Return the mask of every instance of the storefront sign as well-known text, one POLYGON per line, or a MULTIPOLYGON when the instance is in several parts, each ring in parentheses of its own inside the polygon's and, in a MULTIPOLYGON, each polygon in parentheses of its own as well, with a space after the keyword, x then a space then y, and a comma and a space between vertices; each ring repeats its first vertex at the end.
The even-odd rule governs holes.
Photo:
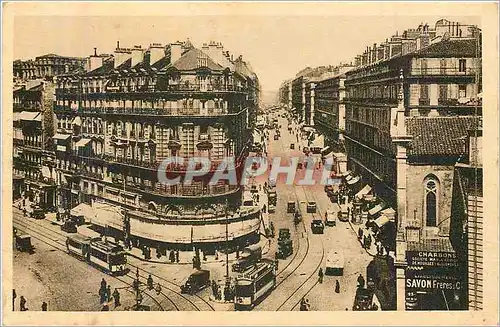
POLYGON ((458 263, 455 253, 449 252, 441 252, 419 251, 407 251, 406 255, 407 259, 408 266, 413 267, 417 266, 420 267, 439 267, 443 268, 448 267, 457 267, 458 263))
POLYGON ((409 289, 428 291, 431 290, 461 290, 461 282, 459 281, 435 279, 411 278, 406 278, 406 288, 409 289))

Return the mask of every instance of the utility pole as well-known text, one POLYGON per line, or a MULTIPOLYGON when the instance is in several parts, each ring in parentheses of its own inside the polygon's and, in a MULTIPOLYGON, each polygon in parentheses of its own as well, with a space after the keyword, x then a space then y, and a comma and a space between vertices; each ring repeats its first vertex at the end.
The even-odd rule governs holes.
POLYGON ((225 228, 226 238, 226 280, 229 281, 229 254, 228 256, 229 248, 229 244, 228 225, 228 211, 227 213, 228 207, 228 202, 226 198, 225 203, 225 220, 226 224, 225 228))

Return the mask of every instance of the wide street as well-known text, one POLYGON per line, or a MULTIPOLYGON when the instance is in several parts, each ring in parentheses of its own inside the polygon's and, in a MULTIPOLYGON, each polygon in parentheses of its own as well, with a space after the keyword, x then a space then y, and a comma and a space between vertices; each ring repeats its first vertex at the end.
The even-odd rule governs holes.
MULTIPOLYGON (((360 245, 353 230, 348 222, 337 222, 336 226, 326 227, 324 234, 312 234, 310 224, 313 217, 323 219, 326 211, 332 205, 319 181, 322 170, 316 168, 315 175, 316 185, 301 186, 296 183, 305 174, 305 169, 299 169, 292 185, 287 185, 285 174, 279 174, 276 188, 278 196, 276 211, 269 214, 269 221, 273 222, 276 232, 281 228, 289 228, 292 234, 294 254, 279 262, 276 288, 253 310, 270 311, 282 311, 299 310, 299 302, 304 297, 309 300, 311 310, 330 311, 352 309, 358 274, 364 274, 371 257, 360 245), (325 268, 326 257, 331 250, 341 251, 345 258, 344 276, 325 276, 323 283, 318 283, 318 271, 325 268), (295 226, 292 213, 287 213, 287 204, 290 200, 299 204, 303 217, 303 222, 295 226), (306 202, 315 201, 317 205, 317 214, 306 213, 306 202), (340 284, 340 293, 334 292, 337 279, 340 284)), ((115 310, 126 309, 134 303, 135 297, 132 292, 131 284, 139 267, 140 280, 144 283, 148 275, 152 274, 154 281, 162 286, 162 294, 146 291, 143 303, 150 304, 153 310, 233 310, 232 303, 213 302, 209 288, 203 290, 195 296, 180 294, 180 286, 193 269, 189 261, 193 253, 181 253, 181 264, 173 264, 143 261, 133 256, 128 256, 128 265, 131 271, 126 276, 112 277, 65 253, 65 239, 68 234, 60 230, 59 226, 46 219, 40 220, 24 217, 19 209, 14 208, 14 226, 32 236, 32 241, 36 249, 33 255, 14 251, 14 283, 17 293, 25 296, 35 311, 43 301, 48 301, 51 310, 101 310, 97 292, 101 278, 106 278, 113 288, 120 287, 123 305, 115 310)), ((271 130, 267 149, 269 162, 279 156, 284 167, 293 156, 303 160, 304 139, 297 142, 296 133, 288 131, 288 121, 280 116, 281 136, 279 140, 273 140, 275 131, 271 130), (295 143, 295 149, 290 149, 291 143, 295 143)), ((210 256, 202 267, 211 271, 211 278, 222 284, 224 280, 225 266, 224 257, 216 260, 210 256)), ((269 242, 263 236, 261 242, 264 246, 264 256, 273 259, 278 246, 276 237, 269 242)), ((255 179, 260 185, 269 179, 269 171, 255 179)), ((268 205, 266 197, 261 196, 261 204, 268 205)))

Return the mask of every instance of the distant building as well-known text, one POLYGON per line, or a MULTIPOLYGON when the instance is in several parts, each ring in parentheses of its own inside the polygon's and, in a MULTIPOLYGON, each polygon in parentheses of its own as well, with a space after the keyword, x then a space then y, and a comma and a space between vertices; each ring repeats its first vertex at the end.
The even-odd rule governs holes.
POLYGON ((307 124, 307 119, 305 111, 305 106, 306 98, 305 94, 306 90, 305 91, 306 83, 305 78, 301 76, 296 78, 292 82, 292 106, 291 111, 294 116, 302 123, 307 124))
POLYGON ((17 60, 13 62, 13 72, 14 78, 18 78, 24 80, 51 77, 72 72, 77 69, 84 67, 86 63, 86 59, 82 58, 61 56, 54 54, 48 54, 36 57, 35 60, 29 60, 25 61, 17 60))

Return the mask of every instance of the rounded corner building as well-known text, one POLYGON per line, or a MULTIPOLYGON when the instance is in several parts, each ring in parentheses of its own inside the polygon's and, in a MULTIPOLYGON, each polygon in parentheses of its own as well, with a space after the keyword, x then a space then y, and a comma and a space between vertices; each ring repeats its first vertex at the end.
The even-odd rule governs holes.
POLYGON ((194 47, 189 41, 166 45, 152 44, 147 50, 139 46, 123 49, 118 43, 113 55, 97 54, 97 50, 88 58, 85 69, 56 77, 56 100, 54 110, 57 120, 57 133, 53 136, 56 156, 59 207, 71 211, 71 215, 84 216, 86 220, 108 235, 137 244, 163 248, 191 249, 195 247, 207 250, 224 247, 227 242, 233 247, 258 241, 261 218, 260 207, 242 207, 242 186, 230 184, 223 180, 214 185, 209 182, 219 163, 227 157, 235 157, 235 168, 239 177, 247 155, 259 101, 259 84, 257 76, 241 56, 235 59, 219 43, 211 42, 200 49, 194 47), (166 176, 183 178, 187 171, 189 158, 204 157, 210 160, 212 169, 207 175, 195 177, 191 184, 166 185, 158 180, 158 169, 162 161, 176 156, 185 158, 184 163, 171 163, 166 168, 166 176))

